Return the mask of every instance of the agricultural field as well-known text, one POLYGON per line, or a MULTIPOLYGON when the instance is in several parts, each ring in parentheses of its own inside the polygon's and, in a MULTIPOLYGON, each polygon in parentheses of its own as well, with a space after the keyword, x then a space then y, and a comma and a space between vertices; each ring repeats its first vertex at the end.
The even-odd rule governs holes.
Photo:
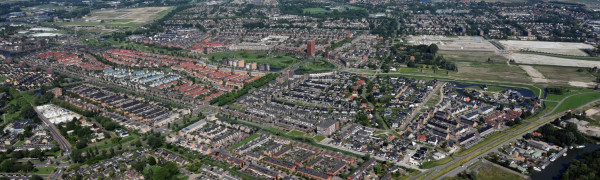
MULTIPOLYGON (((440 55, 447 59, 456 63, 458 67, 458 72, 454 73, 449 73, 449 76, 468 79, 472 78, 477 79, 481 79, 497 81, 506 81, 530 83, 540 83, 567 86, 589 87, 596 78, 592 75, 584 71, 579 73, 576 67, 570 67, 551 65, 517 65, 512 63, 508 64, 506 58, 493 52, 461 51, 439 51, 440 55)), ((600 61, 573 60, 583 63, 590 62, 600 65, 600 61)))
POLYGON ((501 62, 495 62, 491 63, 483 62, 457 62, 458 72, 449 75, 457 78, 482 80, 495 81, 520 82, 525 83, 530 83, 531 79, 525 71, 517 66, 509 66, 505 63, 501 62))
POLYGON ((525 53, 514 53, 510 54, 505 54, 506 58, 514 60, 516 63, 521 64, 544 65, 562 66, 569 67, 600 67, 600 61, 581 60, 573 58, 566 58, 554 56, 548 56, 535 54, 525 53))
POLYGON ((566 85, 582 87, 593 87, 594 83, 593 83, 596 79, 593 75, 585 71, 578 72, 578 68, 569 67, 549 66, 534 66, 532 67, 544 76, 545 78, 549 80, 551 84, 566 85))
POLYGON ((575 56, 589 56, 581 49, 591 49, 595 48, 591 45, 583 43, 559 42, 532 41, 505 40, 499 41, 505 48, 507 50, 516 51, 525 50, 537 52, 566 55, 575 56))
POLYGON ((476 51, 493 52, 498 49, 488 41, 478 36, 442 36, 424 35, 419 36, 413 36, 408 39, 409 44, 418 45, 425 45, 436 44, 440 50, 459 51, 476 51))
POLYGON ((88 15, 83 17, 83 21, 69 22, 60 22, 55 24, 69 28, 75 28, 79 26, 88 26, 92 26, 92 28, 86 27, 86 30, 91 30, 112 31, 126 29, 139 26, 148 23, 152 20, 159 18, 167 14, 173 7, 146 7, 144 8, 116 9, 95 11, 88 15))
POLYGON ((147 7, 143 8, 119 9, 97 11, 93 12, 88 16, 83 18, 87 21, 98 21, 102 20, 111 22, 114 24, 131 24, 129 23, 141 24, 146 23, 156 18, 166 15, 171 7, 147 7))

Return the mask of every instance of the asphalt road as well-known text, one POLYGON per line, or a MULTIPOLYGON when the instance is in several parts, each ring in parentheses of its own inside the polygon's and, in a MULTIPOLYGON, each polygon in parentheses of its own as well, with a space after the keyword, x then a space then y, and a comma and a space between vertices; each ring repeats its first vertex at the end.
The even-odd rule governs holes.
POLYGON ((70 153, 71 146, 69 142, 60 134, 58 130, 48 119, 43 116, 42 115, 35 107, 33 108, 40 118, 44 123, 44 125, 50 132, 55 140, 59 143, 60 147, 64 152, 66 154, 70 153))

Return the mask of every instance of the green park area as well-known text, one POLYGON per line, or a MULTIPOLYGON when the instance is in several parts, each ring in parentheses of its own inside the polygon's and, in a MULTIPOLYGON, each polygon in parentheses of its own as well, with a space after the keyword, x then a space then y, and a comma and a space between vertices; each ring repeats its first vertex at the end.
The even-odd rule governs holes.
POLYGON ((419 168, 423 169, 427 169, 431 168, 451 162, 454 158, 450 156, 437 160, 434 160, 422 163, 419 167, 419 168))
POLYGON ((37 167, 35 173, 38 174, 51 174, 54 170, 56 168, 52 167, 37 167))
POLYGON ((449 177, 443 179, 445 180, 461 180, 465 178, 464 176, 470 176, 476 178, 474 179, 489 180, 524 180, 525 178, 507 170, 489 163, 484 163, 486 164, 481 164, 478 166, 474 166, 473 169, 478 168, 469 175, 465 174, 453 177, 449 177))
POLYGON ((331 71, 337 67, 333 64, 327 61, 322 59, 323 60, 317 60, 308 62, 303 64, 298 70, 300 73, 305 74, 318 73, 331 71))
POLYGON ((588 93, 583 93, 567 97, 562 104, 559 105, 553 113, 558 113, 573 109, 591 102, 595 100, 596 100, 600 99, 600 92, 590 92, 588 93))
POLYGON ((263 134, 257 133, 254 134, 248 137, 236 144, 228 148, 229 151, 233 150, 253 140, 261 136, 263 134))
POLYGON ((314 14, 325 13, 329 12, 329 11, 323 8, 306 8, 302 10, 304 11, 302 12, 307 13, 314 14))
POLYGON ((265 63, 269 64, 271 69, 282 69, 292 65, 299 62, 299 57, 293 54, 279 53, 273 53, 269 54, 264 52, 242 51, 235 51, 231 52, 223 52, 215 53, 207 55, 207 58, 213 62, 220 63, 222 59, 227 58, 239 59, 243 59, 247 63, 251 63, 255 62, 259 65, 265 63))

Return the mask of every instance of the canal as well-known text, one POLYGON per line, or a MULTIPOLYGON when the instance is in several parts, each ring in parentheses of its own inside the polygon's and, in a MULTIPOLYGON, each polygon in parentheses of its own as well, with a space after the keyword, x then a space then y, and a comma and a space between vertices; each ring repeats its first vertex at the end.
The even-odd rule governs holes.
POLYGON ((581 155, 588 152, 592 152, 596 150, 600 149, 600 144, 587 144, 584 148, 580 149, 575 148, 567 150, 567 156, 561 157, 551 163, 546 168, 539 172, 535 172, 531 175, 531 179, 536 180, 546 180, 553 179, 555 180, 560 179, 561 174, 567 169, 569 164, 572 160, 581 158, 581 155))

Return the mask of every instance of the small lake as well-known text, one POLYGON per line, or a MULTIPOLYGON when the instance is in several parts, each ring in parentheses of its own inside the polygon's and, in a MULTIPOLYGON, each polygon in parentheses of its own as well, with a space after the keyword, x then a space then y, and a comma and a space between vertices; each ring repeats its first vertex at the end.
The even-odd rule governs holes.
POLYGON ((580 159, 584 153, 592 152, 596 150, 600 149, 600 144, 588 144, 585 148, 579 149, 575 148, 567 150, 567 156, 561 157, 551 163, 546 168, 541 171, 536 171, 531 175, 531 179, 536 180, 550 180, 548 179, 558 180, 562 174, 567 169, 570 162, 575 159, 580 159))

